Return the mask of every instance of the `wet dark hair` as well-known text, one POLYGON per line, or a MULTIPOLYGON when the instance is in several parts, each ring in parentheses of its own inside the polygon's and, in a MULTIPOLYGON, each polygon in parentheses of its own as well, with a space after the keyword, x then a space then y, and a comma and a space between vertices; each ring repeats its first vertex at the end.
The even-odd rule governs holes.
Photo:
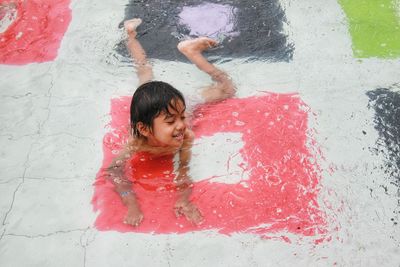
POLYGON ((180 100, 186 106, 184 98, 181 92, 166 82, 156 81, 152 81, 143 84, 137 88, 132 99, 130 109, 130 121, 134 136, 139 137, 141 136, 137 127, 137 123, 141 122, 145 126, 152 128, 154 119, 161 113, 165 112, 165 113, 170 115, 169 108, 173 110, 177 111, 176 103, 180 100))

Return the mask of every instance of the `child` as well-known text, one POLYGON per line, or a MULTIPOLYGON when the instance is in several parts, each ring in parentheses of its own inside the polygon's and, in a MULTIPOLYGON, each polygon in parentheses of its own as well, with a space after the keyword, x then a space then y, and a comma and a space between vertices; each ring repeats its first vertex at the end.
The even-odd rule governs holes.
MULTIPOLYGON (((109 177, 115 187, 115 191, 119 194, 123 203, 128 209, 124 222, 133 226, 138 226, 144 218, 139 204, 132 189, 132 182, 124 176, 125 163, 136 152, 148 152, 154 155, 162 155, 179 153, 179 164, 176 177, 173 182, 177 190, 178 197, 175 206, 175 212, 177 216, 184 215, 191 223, 198 224, 202 221, 202 216, 197 208, 189 199, 192 184, 188 173, 192 142, 195 136, 187 125, 185 112, 186 108, 185 100, 181 93, 170 85, 164 82, 152 81, 152 69, 147 61, 145 52, 136 38, 136 29, 141 23, 141 19, 133 19, 125 22, 124 26, 128 36, 127 46, 134 60, 140 85, 133 95, 131 106, 131 121, 132 133, 125 147, 113 161, 108 169, 109 177)), ((216 45, 216 41, 205 37, 194 39, 178 43, 178 49, 182 53, 201 70, 209 74, 215 83, 202 91, 202 96, 206 102, 215 102, 234 95, 235 89, 228 75, 211 64, 202 56, 201 52, 216 45)))

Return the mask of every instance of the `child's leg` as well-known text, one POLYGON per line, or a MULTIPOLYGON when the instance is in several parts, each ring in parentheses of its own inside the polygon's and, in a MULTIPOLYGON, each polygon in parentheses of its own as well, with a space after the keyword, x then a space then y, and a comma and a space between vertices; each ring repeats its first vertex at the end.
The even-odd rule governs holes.
POLYGON ((127 46, 132 57, 134 61, 139 81, 139 85, 147 82, 152 80, 153 76, 152 68, 150 64, 148 63, 144 49, 136 38, 137 33, 136 28, 141 24, 142 20, 138 18, 128 20, 124 22, 124 26, 128 35, 127 46))
POLYGON ((178 44, 178 50, 182 53, 193 63, 201 70, 209 74, 215 83, 208 87, 203 90, 202 95, 205 98, 206 102, 212 102, 222 100, 232 96, 235 94, 235 89, 233 84, 230 78, 226 73, 219 69, 209 62, 207 60, 201 53, 205 50, 217 45, 216 41, 212 39, 204 37, 200 37, 192 40, 183 41, 178 44))

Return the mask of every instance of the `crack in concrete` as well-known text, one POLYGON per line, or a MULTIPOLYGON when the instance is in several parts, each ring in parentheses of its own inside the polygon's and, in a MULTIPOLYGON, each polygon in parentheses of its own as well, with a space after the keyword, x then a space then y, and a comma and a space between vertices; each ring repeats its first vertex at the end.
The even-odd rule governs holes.
POLYGON ((13 208, 17 192, 24 182, 25 180, 25 175, 28 168, 28 165, 31 152, 32 152, 33 146, 36 143, 32 143, 27 154, 26 159, 23 165, 24 167, 24 169, 23 174, 21 178, 22 180, 17 186, 13 193, 12 201, 9 208, 5 214, 4 219, 3 217, 2 225, 4 226, 6 225, 6 221, 13 208))
POLYGON ((0 134, 0 137, 5 137, 9 140, 12 140, 13 136, 14 135, 8 134, 0 134))
POLYGON ((13 141, 17 141, 23 138, 27 137, 31 137, 38 136, 38 133, 33 133, 35 134, 30 134, 22 135, 16 138, 13 135, 9 134, 0 135, 0 137, 6 137, 9 139, 7 140, 13 141))
POLYGON ((1 241, 5 234, 6 230, 6 228, 4 228, 3 231, 0 236, 0 241, 1 241))
MULTIPOLYGON (((171 258, 169 257, 167 257, 167 261, 168 267, 171 267, 171 258)), ((167 248, 168 254, 173 255, 172 254, 169 247, 167 248)), ((172 257, 174 256, 170 256, 172 257)))
POLYGON ((4 234, 4 236, 21 237, 32 239, 37 238, 44 238, 60 234, 66 234, 76 232, 83 232, 88 228, 82 228, 84 229, 77 228, 79 229, 64 230, 60 230, 53 232, 45 234, 32 235, 20 234, 14 234, 12 233, 4 234))
POLYGON ((9 98, 18 99, 26 97, 32 95, 31 91, 30 93, 29 91, 28 93, 20 95, 1 95, 1 98, 9 98))
POLYGON ((6 225, 6 221, 13 207, 15 201, 15 197, 17 192, 23 183, 24 181, 22 180, 17 186, 13 193, 13 196, 12 201, 9 208, 5 214, 4 219, 3 217, 2 225, 4 226, 6 225))
MULTIPOLYGON (((53 82, 53 75, 50 73, 51 65, 45 73, 44 76, 46 75, 50 75, 51 79, 50 86, 48 89, 46 94, 44 95, 47 96, 49 99, 47 105, 48 106, 44 108, 47 110, 48 110, 47 118, 44 120, 42 124, 43 124, 48 120, 50 111, 49 106, 50 106, 51 98, 52 96, 51 91, 54 85, 53 82)), ((30 92, 28 92, 28 93, 20 95, 2 95, 2 97, 7 98, 20 99, 24 97, 30 97, 35 96, 30 92)), ((35 134, 26 135, 24 136, 29 136, 38 134, 40 135, 42 125, 39 122, 38 129, 35 134)), ((25 118, 18 121, 14 124, 19 124, 25 121, 27 119, 25 118)), ((1 128, 2 131, 8 128, 1 128)))
POLYGON ((168 266, 171 267, 171 261, 170 263, 172 256, 173 258, 173 255, 170 242, 170 238, 168 237, 167 236, 167 241, 165 247, 166 247, 165 254, 168 266))
MULTIPOLYGON (((81 181, 88 178, 88 176, 76 176, 71 178, 59 177, 23 177, 27 180, 45 180, 62 181, 81 181)), ((1 181, 0 184, 2 184, 1 181)))
POLYGON ((40 135, 43 127, 49 119, 51 111, 50 108, 50 106, 52 98, 52 91, 54 84, 54 78, 52 74, 50 72, 49 74, 51 66, 49 69, 46 74, 50 75, 51 79, 50 83, 50 87, 49 87, 46 95, 48 98, 47 106, 44 109, 48 111, 47 113, 47 117, 40 123, 39 124, 38 134, 40 135))
POLYGON ((84 251, 83 264, 84 267, 86 266, 87 252, 87 248, 90 244, 94 242, 96 238, 96 233, 93 232, 93 228, 88 227, 82 234, 80 238, 80 244, 84 251))
POLYGON ((50 135, 45 135, 42 137, 53 137, 63 135, 65 135, 79 139, 84 140, 96 141, 96 139, 91 137, 79 136, 66 132, 57 132, 59 133, 55 133, 50 135))
POLYGON ((5 184, 10 183, 15 180, 19 179, 23 179, 23 177, 15 177, 11 178, 8 178, 8 180, 2 181, 0 181, 0 184, 5 184))
POLYGON ((84 250, 83 265, 85 267, 86 265, 86 259, 87 251, 86 247, 83 248, 84 250))
POLYGON ((97 234, 93 231, 94 229, 90 227, 87 227, 84 232, 81 236, 80 239, 80 243, 82 247, 86 247, 88 246, 95 241, 96 237, 97 234))
POLYGON ((57 104, 53 105, 53 107, 60 108, 74 108, 78 107, 83 104, 82 102, 88 99, 83 97, 79 98, 76 97, 72 99, 76 101, 76 103, 61 104, 57 104))

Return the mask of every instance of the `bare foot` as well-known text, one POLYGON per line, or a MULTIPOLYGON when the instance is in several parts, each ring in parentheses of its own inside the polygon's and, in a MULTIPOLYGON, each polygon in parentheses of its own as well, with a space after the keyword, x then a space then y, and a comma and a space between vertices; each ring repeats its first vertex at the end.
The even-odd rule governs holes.
POLYGON ((123 222, 126 224, 127 224, 131 225, 135 227, 139 226, 143 219, 143 214, 139 208, 137 207, 128 207, 128 211, 125 217, 123 222))
POLYGON ((234 87, 231 83, 227 84, 215 84, 210 86, 203 89, 201 93, 202 96, 206 102, 206 103, 210 103, 222 101, 222 100, 233 97, 235 95, 236 91, 234 87))
POLYGON ((136 36, 137 32, 136 31, 137 27, 142 23, 142 20, 139 18, 133 18, 135 19, 127 20, 124 23, 124 27, 128 34, 131 35, 133 35, 132 34, 136 36))
POLYGON ((195 205, 190 202, 188 202, 184 201, 184 202, 175 204, 175 215, 178 217, 184 215, 188 221, 196 225, 200 225, 203 221, 203 217, 198 209, 195 205))
POLYGON ((217 45, 219 43, 218 42, 210 38, 204 37, 199 37, 199 38, 188 40, 183 41, 179 43, 177 47, 179 51, 185 55, 193 53, 200 53, 203 51, 213 47, 217 45))

